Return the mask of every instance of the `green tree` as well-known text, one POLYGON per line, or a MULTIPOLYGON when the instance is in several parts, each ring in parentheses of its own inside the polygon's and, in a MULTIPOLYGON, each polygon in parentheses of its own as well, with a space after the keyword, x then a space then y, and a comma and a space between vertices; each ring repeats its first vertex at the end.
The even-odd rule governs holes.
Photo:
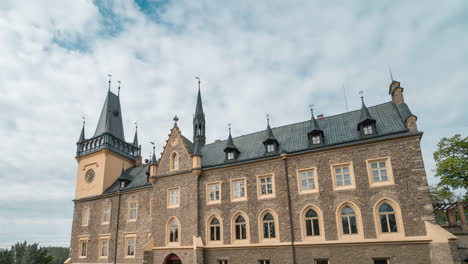
POLYGON ((434 157, 437 167, 435 176, 441 178, 438 187, 447 187, 451 189, 457 189, 462 188, 465 193, 468 186, 468 137, 462 138, 460 134, 457 134, 450 138, 443 137, 437 145, 437 149, 434 153, 434 157))
POLYGON ((10 248, 12 249, 8 250, 0 251, 0 264, 50 264, 53 258, 52 256, 49 256, 47 250, 44 248, 40 248, 37 243, 32 244, 28 245, 26 241, 22 243, 17 243, 10 248))
POLYGON ((64 247, 47 247, 48 254, 51 256, 53 256, 53 259, 51 263, 49 264, 63 264, 65 261, 69 256, 69 249, 64 247))

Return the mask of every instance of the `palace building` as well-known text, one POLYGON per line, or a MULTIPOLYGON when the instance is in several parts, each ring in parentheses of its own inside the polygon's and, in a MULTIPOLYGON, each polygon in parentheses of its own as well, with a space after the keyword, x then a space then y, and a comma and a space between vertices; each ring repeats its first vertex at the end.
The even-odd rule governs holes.
POLYGON ((162 152, 158 158, 153 150, 152 158, 143 163, 136 130, 132 141, 126 141, 122 121, 122 112, 119 96, 108 91, 94 135, 86 139, 84 125, 77 143, 76 159, 78 163, 70 255, 66 263, 225 264, 325 264, 346 263, 383 264, 422 263, 444 264, 455 263, 454 236, 435 224, 420 144, 422 133, 417 127, 417 119, 404 100, 403 89, 396 80, 389 85, 389 101, 369 107, 363 101, 360 109, 332 116, 312 116, 305 121, 272 128, 268 122, 264 131, 238 136, 228 135, 227 140, 206 143, 206 135, 209 131, 209 120, 205 119, 200 88, 196 100, 191 139, 184 136, 175 121, 162 152))

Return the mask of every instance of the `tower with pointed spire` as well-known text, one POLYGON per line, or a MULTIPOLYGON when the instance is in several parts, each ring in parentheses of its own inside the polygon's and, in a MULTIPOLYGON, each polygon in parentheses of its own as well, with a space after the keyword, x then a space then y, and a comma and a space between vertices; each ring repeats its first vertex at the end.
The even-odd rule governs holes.
POLYGON ((107 93, 98 123, 93 137, 86 139, 84 122, 77 145, 76 158, 78 162, 78 170, 75 197, 78 198, 102 194, 108 188, 122 175, 121 170, 134 166, 141 160, 140 149, 138 142, 137 130, 132 143, 125 141, 120 102, 120 98, 109 89, 107 93))
POLYGON ((202 101, 200 87, 201 82, 199 77, 195 77, 198 79, 198 92, 196 104, 195 113, 193 119, 193 141, 195 149, 194 150, 194 155, 201 155, 201 148, 205 145, 206 141, 206 137, 205 132, 206 131, 205 124, 205 114, 204 116, 202 101))

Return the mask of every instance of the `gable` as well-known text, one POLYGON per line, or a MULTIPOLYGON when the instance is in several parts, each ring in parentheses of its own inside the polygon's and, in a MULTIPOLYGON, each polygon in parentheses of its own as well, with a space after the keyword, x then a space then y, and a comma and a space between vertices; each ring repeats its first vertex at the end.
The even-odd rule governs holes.
POLYGON ((192 163, 191 154, 192 143, 186 138, 182 135, 178 127, 176 125, 171 131, 171 132, 161 155, 159 162, 157 175, 163 175, 180 172, 187 171, 191 171, 192 167, 192 163), (173 170, 174 165, 173 162, 173 156, 177 154, 178 160, 178 168, 175 170, 173 170))

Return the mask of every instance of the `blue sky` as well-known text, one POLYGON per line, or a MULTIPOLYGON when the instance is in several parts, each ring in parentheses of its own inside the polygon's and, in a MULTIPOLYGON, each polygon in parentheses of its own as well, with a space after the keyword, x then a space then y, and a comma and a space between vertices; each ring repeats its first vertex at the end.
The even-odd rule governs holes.
POLYGON ((87 118, 86 135, 93 135, 107 88, 107 74, 112 74, 114 92, 117 79, 122 81, 121 99, 126 137, 130 142, 137 121, 144 156, 151 151, 148 141, 156 141, 160 151, 172 124, 172 116, 179 115, 181 131, 190 138, 196 91, 195 75, 201 75, 204 106, 207 118, 208 142, 227 137, 227 123, 232 123, 234 136, 265 129, 265 113, 270 113, 272 126, 277 126, 309 119, 308 105, 315 104, 315 112, 328 116, 344 112, 343 84, 346 89, 350 111, 360 107, 359 91, 364 90, 366 104, 373 105, 389 101, 388 88, 390 81, 388 65, 392 66, 395 79, 401 81, 406 101, 418 118, 418 126, 424 133, 422 147, 427 173, 431 184, 436 183, 432 154, 440 137, 468 132, 467 102, 468 64, 468 3, 464 1, 298 1, 132 1, 41 0, 30 2, 6 0, 0 2, 0 133, 1 141, 0 178, 0 247, 7 247, 17 241, 26 240, 44 245, 68 245, 70 239, 74 189, 76 173, 75 146, 81 127, 81 115, 87 118))

